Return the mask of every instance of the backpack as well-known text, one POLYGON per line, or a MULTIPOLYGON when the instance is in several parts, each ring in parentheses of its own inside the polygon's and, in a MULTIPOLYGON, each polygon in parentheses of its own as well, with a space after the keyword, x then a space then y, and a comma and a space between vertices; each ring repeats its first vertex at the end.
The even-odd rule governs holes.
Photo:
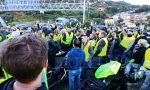
POLYGON ((91 78, 84 80, 81 84, 81 90, 107 90, 106 87, 105 83, 102 82, 102 80, 99 80, 95 78, 91 78))

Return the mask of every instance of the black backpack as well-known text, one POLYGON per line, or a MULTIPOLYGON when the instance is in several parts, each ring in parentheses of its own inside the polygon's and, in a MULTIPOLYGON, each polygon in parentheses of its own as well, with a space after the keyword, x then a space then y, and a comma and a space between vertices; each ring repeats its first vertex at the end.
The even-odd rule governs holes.
POLYGON ((95 78, 88 78, 90 79, 86 79, 86 80, 82 82, 81 86, 81 90, 107 90, 106 87, 106 85, 101 81, 103 80, 99 80, 95 78))

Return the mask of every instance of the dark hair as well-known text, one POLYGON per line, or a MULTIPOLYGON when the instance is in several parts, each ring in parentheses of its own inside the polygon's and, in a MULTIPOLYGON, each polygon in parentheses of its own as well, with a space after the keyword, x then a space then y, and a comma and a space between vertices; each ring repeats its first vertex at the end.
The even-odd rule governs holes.
POLYGON ((107 33, 105 31, 102 31, 101 34, 105 36, 103 37, 107 36, 107 33))
POLYGON ((111 35, 108 35, 108 38, 113 38, 113 35, 109 34, 111 35))
POLYGON ((2 67, 17 80, 20 82, 25 83, 31 82, 32 81, 36 79, 42 70, 44 66, 44 62, 45 64, 47 60, 47 54, 48 50, 46 41, 39 36, 35 34, 31 34, 31 33, 29 34, 25 34, 16 38, 9 39, 6 44, 4 50, 2 50, 2 67))
POLYGON ((80 47, 81 45, 81 43, 79 39, 75 39, 73 44, 74 44, 75 47, 80 47))

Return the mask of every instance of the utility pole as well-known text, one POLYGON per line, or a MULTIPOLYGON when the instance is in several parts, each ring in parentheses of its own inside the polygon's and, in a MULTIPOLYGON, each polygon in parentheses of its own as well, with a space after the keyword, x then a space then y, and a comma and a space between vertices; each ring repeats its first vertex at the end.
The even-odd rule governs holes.
POLYGON ((85 22, 85 0, 84 1, 83 12, 83 25, 85 22))

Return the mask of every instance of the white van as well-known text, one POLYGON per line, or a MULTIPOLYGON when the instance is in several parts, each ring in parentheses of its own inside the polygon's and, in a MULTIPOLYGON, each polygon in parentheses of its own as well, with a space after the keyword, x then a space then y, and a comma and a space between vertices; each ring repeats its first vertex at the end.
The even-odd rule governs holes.
POLYGON ((56 24, 59 25, 67 25, 65 24, 69 23, 69 19, 65 18, 57 18, 56 20, 56 24))
POLYGON ((59 25, 67 25, 65 24, 69 23, 69 19, 65 18, 57 18, 56 20, 56 24, 59 25))

